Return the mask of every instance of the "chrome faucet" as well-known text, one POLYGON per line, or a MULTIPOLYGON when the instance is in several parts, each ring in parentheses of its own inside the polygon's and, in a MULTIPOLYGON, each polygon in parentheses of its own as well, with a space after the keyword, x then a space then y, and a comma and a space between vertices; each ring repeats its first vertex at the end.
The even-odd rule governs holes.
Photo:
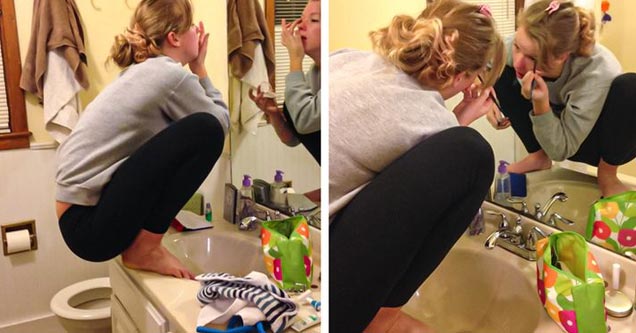
MULTIPOLYGON (((242 231, 248 231, 253 230, 257 227, 258 223, 265 221, 271 221, 272 219, 269 211, 266 210, 262 211, 255 210, 255 216, 249 216, 244 218, 239 221, 238 225, 238 229, 242 231), (264 218, 259 217, 263 216, 264 213, 264 218)), ((280 213, 277 211, 274 212, 276 217, 280 216, 280 213)))
POLYGON ((520 245, 522 242, 522 236, 521 217, 517 216, 514 228, 509 228, 505 214, 499 213, 503 217, 502 222, 499 226, 498 230, 489 235, 486 240, 485 245, 486 249, 493 249, 497 243, 497 239, 504 239, 508 242, 515 245, 520 245))
POLYGON ((568 196, 563 192, 558 192, 554 194, 553 194, 551 198, 547 201, 543 208, 541 208, 540 204, 536 203, 534 207, 535 208, 535 212, 534 216, 535 216, 537 220, 542 220, 544 216, 545 217, 552 206, 556 201, 565 202, 568 200, 568 196))
POLYGON ((569 226, 571 226, 575 224, 575 222, 568 219, 564 217, 557 213, 552 213, 549 219, 548 220, 547 224, 552 226, 556 226, 558 221, 565 224, 569 226))
MULTIPOLYGON (((521 217, 517 215, 515 226, 511 228, 507 227, 503 228, 501 226, 494 232, 488 236, 484 244, 485 248, 490 250, 498 246, 503 248, 527 260, 534 261, 536 260, 536 242, 542 238, 547 237, 546 233, 537 227, 530 228, 527 233, 523 232, 521 217)), ((493 215, 500 215, 505 216, 505 214, 493 212, 493 215)))

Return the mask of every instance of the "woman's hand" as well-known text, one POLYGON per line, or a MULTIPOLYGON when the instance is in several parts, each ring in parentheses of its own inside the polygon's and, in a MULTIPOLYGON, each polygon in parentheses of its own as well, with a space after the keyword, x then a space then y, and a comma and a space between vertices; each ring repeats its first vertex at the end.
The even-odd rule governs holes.
POLYGON ((494 106, 494 102, 489 97, 493 90, 493 88, 482 89, 474 85, 472 85, 463 91, 464 97, 460 103, 453 110, 457 118, 460 125, 465 126, 469 125, 475 120, 487 114, 494 106))
MULTIPOLYGON (((486 117, 489 122, 495 129, 500 130, 507 128, 511 125, 509 118, 505 117, 501 112, 497 105, 497 103, 493 103, 493 107, 487 112, 486 117)), ((497 98, 496 93, 492 88, 491 93, 495 99, 497 98)))
POLYGON ((533 114, 538 115, 546 113, 550 111, 549 98, 549 91, 546 83, 542 77, 540 71, 534 72, 529 70, 522 79, 521 84, 521 95, 533 103, 533 114))
POLYGON ((249 91, 249 96, 252 101, 256 104, 258 108, 264 112, 267 116, 271 116, 278 113, 282 114, 277 105, 275 99, 271 98, 265 96, 265 91, 264 93, 259 86, 256 91, 250 88, 249 91))
POLYGON ((205 59, 207 55, 207 50, 209 37, 209 33, 205 33, 204 23, 201 20, 197 28, 198 38, 198 54, 196 58, 189 62, 189 66, 191 71, 195 74, 201 78, 207 77, 207 71, 205 67, 205 59))
POLYGON ((281 25, 282 29, 281 36, 281 41, 282 45, 286 47, 288 51, 290 60, 290 71, 302 70, 302 61, 304 57, 305 53, 301 37, 297 28, 301 21, 300 19, 296 20, 292 23, 286 23, 286 19, 282 19, 281 25))

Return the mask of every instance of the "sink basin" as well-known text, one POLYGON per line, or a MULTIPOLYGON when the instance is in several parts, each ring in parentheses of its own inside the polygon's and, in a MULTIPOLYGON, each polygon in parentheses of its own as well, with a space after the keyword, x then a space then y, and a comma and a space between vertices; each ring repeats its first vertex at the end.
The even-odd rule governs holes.
POLYGON ((525 271, 511 263, 516 261, 515 256, 500 249, 489 251, 479 247, 479 241, 469 248, 465 244, 472 242, 464 235, 433 273, 417 291, 403 309, 412 316, 428 324, 438 332, 457 333, 484 333, 501 332, 532 333, 537 329, 540 319, 545 315, 534 286, 527 277, 528 270, 532 270, 533 264, 523 264, 525 271))
POLYGON ((564 192, 568 197, 567 202, 555 202, 544 219, 545 222, 552 213, 556 213, 576 223, 570 227, 563 223, 557 222, 557 227, 563 230, 574 231, 580 234, 585 235, 587 221, 590 207, 594 202, 600 198, 601 194, 596 183, 566 180, 545 180, 534 183, 528 185, 528 197, 525 199, 532 213, 534 203, 540 203, 543 207, 553 194, 559 192, 564 192))
POLYGON ((163 245, 196 275, 209 272, 225 272, 235 276, 244 276, 253 271, 266 272, 264 264, 258 231, 237 231, 236 226, 228 224, 231 229, 220 223, 212 229, 177 233, 165 236, 163 240, 163 245))

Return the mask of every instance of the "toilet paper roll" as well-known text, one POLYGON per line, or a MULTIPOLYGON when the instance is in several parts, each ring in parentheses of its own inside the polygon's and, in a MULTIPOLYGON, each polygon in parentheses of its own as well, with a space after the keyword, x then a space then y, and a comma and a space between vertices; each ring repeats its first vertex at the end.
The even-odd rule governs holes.
POLYGON ((31 243, 29 231, 25 229, 22 230, 14 231, 6 233, 7 246, 7 250, 8 254, 28 250, 31 248, 31 243))

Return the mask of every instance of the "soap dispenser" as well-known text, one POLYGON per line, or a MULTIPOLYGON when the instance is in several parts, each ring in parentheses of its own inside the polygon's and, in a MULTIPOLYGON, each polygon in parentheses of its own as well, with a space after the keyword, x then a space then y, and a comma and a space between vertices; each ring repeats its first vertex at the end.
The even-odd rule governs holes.
POLYGON ((251 177, 248 175, 244 175, 244 178, 242 182, 242 186, 239 192, 239 201, 237 207, 238 211, 237 214, 239 223, 243 218, 250 217, 255 215, 254 208, 254 191, 251 182, 251 177))
POLYGON ((495 180, 495 192, 493 200, 497 203, 505 206, 509 206, 507 199, 511 197, 511 187, 510 176, 507 169, 508 162, 501 160, 497 170, 497 174, 495 180))
POLYGON ((283 180, 283 171, 277 169, 274 178, 274 182, 270 186, 270 202, 278 206, 287 206, 287 187, 283 180))

